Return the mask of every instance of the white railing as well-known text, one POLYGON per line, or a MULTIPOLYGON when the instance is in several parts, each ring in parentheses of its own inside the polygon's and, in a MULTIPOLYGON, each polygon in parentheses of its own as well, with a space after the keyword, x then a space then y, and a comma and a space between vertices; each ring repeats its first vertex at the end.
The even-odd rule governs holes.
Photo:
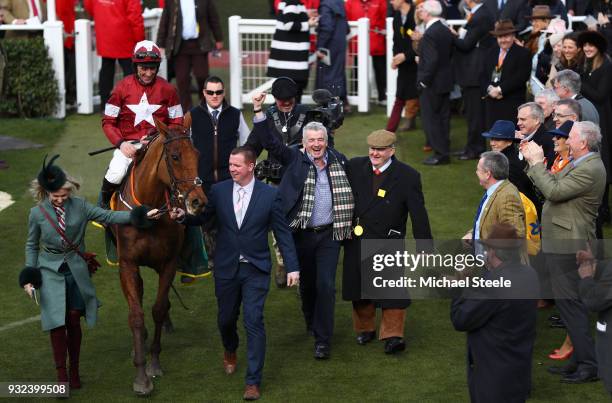
MULTIPOLYGON (((386 20, 386 45, 387 77, 387 105, 386 110, 387 116, 390 116, 395 98, 397 79, 397 70, 391 69, 391 64, 393 56, 393 18, 389 17, 386 20)), ((586 16, 574 16, 568 15, 568 29, 571 30, 574 22, 583 22, 586 18, 586 16)), ((446 20, 447 24, 453 27, 460 27, 466 24, 467 20, 446 20)))
MULTIPOLYGON (((230 89, 230 98, 232 106, 242 109, 243 103, 250 103, 253 95, 263 91, 269 91, 274 79, 266 76, 267 62, 271 40, 275 30, 276 20, 243 19, 239 16, 231 16, 229 20, 230 89)), ((357 36, 359 43, 357 54, 352 54, 349 45, 347 52, 347 91, 349 103, 357 106, 357 110, 361 112, 369 112, 369 95, 370 91, 368 82, 370 69, 369 60, 369 19, 363 18, 358 21, 349 22, 350 30, 347 40, 357 36), (358 65, 353 64, 356 56, 358 65)), ((313 103, 311 95, 315 76, 315 56, 311 55, 311 69, 309 77, 309 84, 302 98, 302 103, 309 104, 313 103)), ((269 94, 265 102, 272 103, 274 98, 269 94)))
MULTIPOLYGON (((101 57, 97 55, 95 43, 95 33, 93 30, 94 23, 89 20, 81 19, 75 21, 75 51, 76 67, 77 89, 77 112, 81 114, 91 114, 94 110, 94 106, 100 104, 100 99, 99 95, 94 95, 94 84, 97 84, 101 62, 101 57)), ((162 9, 146 9, 143 13, 145 32, 145 38, 156 42, 156 40, 162 9)), ((160 66, 159 75, 162 77, 167 77, 167 66, 165 58, 160 66)), ((116 82, 122 77, 118 71, 114 81, 116 82)))
POLYGON ((0 30, 11 31, 33 31, 42 30, 43 34, 44 42, 48 49, 50 59, 51 58, 56 80, 58 85, 59 97, 53 117, 60 118, 64 118, 66 113, 65 96, 64 55, 63 40, 63 23, 60 21, 47 21, 42 24, 36 25, 20 25, 4 24, 0 25, 0 30))

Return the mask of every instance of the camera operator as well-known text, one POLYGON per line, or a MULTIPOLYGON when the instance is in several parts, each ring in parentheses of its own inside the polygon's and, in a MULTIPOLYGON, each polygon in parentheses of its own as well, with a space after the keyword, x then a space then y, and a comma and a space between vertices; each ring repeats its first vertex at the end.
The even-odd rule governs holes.
MULTIPOLYGON (((302 129, 306 122, 308 107, 295 103, 298 92, 297 84, 290 78, 286 77, 280 77, 275 80, 272 86, 272 93, 276 102, 265 111, 268 130, 281 140, 283 144, 289 145, 300 144, 302 140, 302 129)), ((284 169, 279 160, 270 155, 266 159, 258 163, 255 169, 256 178, 272 185, 279 185, 284 169)), ((284 288, 286 284, 286 275, 282 258, 277 247, 275 238, 273 236, 273 244, 277 262, 275 269, 275 283, 280 288, 284 288)), ((253 149, 258 157, 264 148, 252 132, 245 145, 253 149)), ((261 109, 253 111, 257 114, 261 109)))

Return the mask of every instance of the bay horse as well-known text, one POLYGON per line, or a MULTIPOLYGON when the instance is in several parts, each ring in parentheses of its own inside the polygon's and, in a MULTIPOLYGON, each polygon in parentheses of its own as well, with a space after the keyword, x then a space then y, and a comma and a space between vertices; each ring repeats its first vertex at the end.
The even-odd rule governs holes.
MULTIPOLYGON (((169 305, 168 294, 175 275, 179 255, 182 249, 185 235, 184 226, 175 222, 166 214, 154 222, 152 227, 144 230, 129 226, 112 226, 116 238, 121 286, 128 303, 129 313, 128 319, 133 338, 133 362, 137 372, 132 387, 137 395, 148 395, 154 390, 151 377, 162 376, 160 361, 162 324, 168 316, 169 305), (142 303, 143 295, 143 282, 139 270, 140 265, 152 267, 159 275, 158 290, 152 313, 155 324, 155 331, 150 350, 151 359, 147 366, 145 344, 146 333, 142 303)), ((139 205, 146 205, 164 212, 173 207, 181 207, 191 214, 199 214, 207 202, 198 173, 198 151, 194 148, 188 131, 191 123, 188 117, 182 126, 168 126, 155 119, 158 135, 137 153, 118 197, 117 210, 127 210, 139 205)))

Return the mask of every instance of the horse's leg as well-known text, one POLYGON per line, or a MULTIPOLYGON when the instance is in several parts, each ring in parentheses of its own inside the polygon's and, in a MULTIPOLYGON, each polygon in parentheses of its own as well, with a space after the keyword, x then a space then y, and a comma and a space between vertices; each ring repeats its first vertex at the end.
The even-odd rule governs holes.
MULTIPOLYGON (((141 307, 143 307, 143 305, 144 286, 142 277, 139 274, 137 277, 137 284, 136 282, 139 298, 139 302, 141 307)), ((145 324, 143 324, 143 339, 145 343, 145 350, 146 348, 146 342, 148 338, 148 333, 147 328, 145 324)), ((134 358, 135 354, 134 348, 133 350, 132 348, 131 355, 132 359, 134 358)))
POLYGON ((145 346, 144 339, 144 313, 142 307, 141 300, 143 284, 139 273, 138 266, 122 261, 120 267, 120 276, 122 289, 128 303, 129 313, 128 319, 133 337, 133 344, 134 356, 133 361, 137 371, 133 385, 133 389, 136 394, 143 395, 147 395, 151 393, 153 389, 153 385, 145 370, 146 359, 144 350, 145 346))
POLYGON ((151 360, 149 365, 147 365, 147 374, 154 377, 164 375, 160 363, 159 357, 161 350, 161 335, 164 322, 168 318, 169 302, 168 296, 170 287, 174 278, 176 265, 176 259, 163 265, 159 273, 159 280, 158 291, 156 301, 152 309, 153 318, 155 323, 155 332, 153 341, 150 348, 151 354, 151 360))
POLYGON ((168 312, 164 321, 163 328, 164 329, 165 333, 169 334, 173 333, 175 329, 174 328, 173 323, 171 319, 170 314, 171 303, 169 303, 168 306, 168 312))

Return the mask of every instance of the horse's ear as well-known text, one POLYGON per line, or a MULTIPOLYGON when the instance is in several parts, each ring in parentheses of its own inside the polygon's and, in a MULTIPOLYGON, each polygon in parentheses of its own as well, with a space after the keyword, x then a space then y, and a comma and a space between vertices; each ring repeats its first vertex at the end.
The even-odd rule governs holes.
POLYGON ((160 135, 165 136, 168 132, 168 127, 161 121, 156 117, 153 117, 156 128, 157 128, 160 135))
POLYGON ((183 124, 183 128, 188 131, 191 127, 192 123, 192 117, 190 111, 189 111, 184 115, 183 124))

